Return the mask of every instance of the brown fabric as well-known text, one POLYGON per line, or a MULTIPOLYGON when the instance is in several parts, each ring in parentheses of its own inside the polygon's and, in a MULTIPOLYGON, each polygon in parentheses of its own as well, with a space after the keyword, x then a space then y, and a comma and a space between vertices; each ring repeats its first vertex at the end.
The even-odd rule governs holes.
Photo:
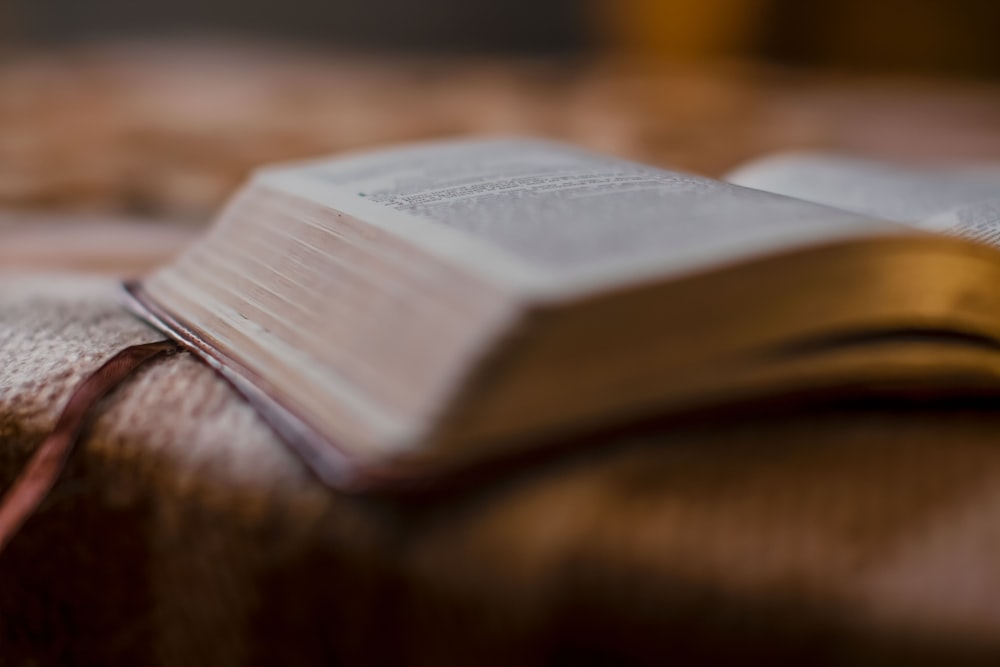
MULTIPOLYGON (((641 664, 988 664, 1000 659, 1000 450, 996 445, 1000 414, 988 406, 854 406, 709 419, 539 465, 439 497, 362 498, 339 496, 320 487, 216 376, 185 354, 142 370, 127 390, 115 394, 50 499, 0 558, 0 639, 6 664, 294 664, 345 661, 392 664, 524 664, 612 659, 641 664)), ((156 337, 119 310, 104 279, 7 276, 0 284, 0 479, 5 487, 52 424, 57 407, 86 370, 126 343, 156 337)))
POLYGON ((165 354, 176 352, 178 348, 169 340, 125 347, 83 380, 74 390, 52 430, 36 448, 27 464, 0 499, 0 552, 16 536, 17 532, 50 492, 62 472, 74 446, 80 438, 100 401, 142 365, 165 354))

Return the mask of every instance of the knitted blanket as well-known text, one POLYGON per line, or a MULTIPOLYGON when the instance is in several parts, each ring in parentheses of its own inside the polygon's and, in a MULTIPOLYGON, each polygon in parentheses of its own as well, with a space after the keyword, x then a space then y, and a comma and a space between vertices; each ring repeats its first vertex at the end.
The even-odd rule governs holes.
MULTIPOLYGON (((490 664, 608 661, 642 664, 743 664, 974 663, 1000 660, 1000 414, 987 408, 891 405, 834 408, 692 421, 659 433, 588 449, 444 494, 394 498, 341 496, 319 485, 224 382, 185 353, 145 368, 110 398, 53 493, 0 557, 0 663, 216 665, 329 663, 490 664)), ((53 422, 73 385, 122 346, 160 338, 117 306, 113 280, 76 275, 7 274, 0 277, 0 487, 5 488, 53 422)))

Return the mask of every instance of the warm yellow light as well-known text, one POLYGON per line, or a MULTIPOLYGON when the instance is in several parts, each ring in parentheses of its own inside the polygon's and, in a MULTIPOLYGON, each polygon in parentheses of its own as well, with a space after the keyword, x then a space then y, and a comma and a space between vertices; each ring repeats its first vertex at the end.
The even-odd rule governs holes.
POLYGON ((738 54, 751 46, 768 0, 603 0, 599 9, 604 18, 600 21, 608 41, 614 48, 633 54, 698 59, 738 54))

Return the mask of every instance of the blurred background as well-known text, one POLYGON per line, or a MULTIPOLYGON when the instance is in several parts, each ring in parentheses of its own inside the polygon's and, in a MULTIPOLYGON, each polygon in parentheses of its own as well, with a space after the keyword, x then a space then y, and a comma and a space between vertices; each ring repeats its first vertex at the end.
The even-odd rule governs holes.
POLYGON ((171 0, 0 0, 0 208, 95 213, 202 222, 257 164, 417 138, 474 134, 527 133, 564 139, 628 157, 714 175, 762 153, 797 148, 820 148, 909 160, 1000 160, 1000 3, 990 0, 567 0, 171 0))
POLYGON ((173 0, 169 3, 126 0, 7 0, 7 37, 20 44, 58 44, 70 41, 203 35, 228 35, 305 42, 323 47, 446 53, 588 53, 607 47, 636 54, 700 59, 724 56, 765 59, 794 64, 814 64, 991 75, 1000 71, 1000 52, 994 30, 1000 23, 1000 8, 991 0, 691 0, 421 0, 286 0, 280 3, 261 0, 173 0))

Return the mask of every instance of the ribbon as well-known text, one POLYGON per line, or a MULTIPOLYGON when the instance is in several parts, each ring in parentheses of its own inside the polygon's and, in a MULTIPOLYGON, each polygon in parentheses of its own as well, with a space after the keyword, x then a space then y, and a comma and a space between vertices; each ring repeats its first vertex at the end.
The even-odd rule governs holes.
POLYGON ((175 353, 179 348, 171 340, 130 346, 121 350, 77 386, 62 411, 54 428, 38 448, 0 501, 0 553, 4 550, 13 537, 38 508, 56 483, 76 443, 81 439, 97 404, 144 364, 160 357, 175 353))

